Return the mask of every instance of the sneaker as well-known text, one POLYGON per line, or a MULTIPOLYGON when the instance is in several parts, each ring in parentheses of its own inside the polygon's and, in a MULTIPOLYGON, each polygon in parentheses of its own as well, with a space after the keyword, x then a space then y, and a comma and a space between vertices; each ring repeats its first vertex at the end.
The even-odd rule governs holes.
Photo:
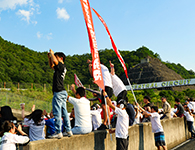
POLYGON ((59 139, 63 137, 63 136, 61 132, 60 133, 56 133, 56 132, 52 135, 48 136, 48 138, 58 138, 59 139))
POLYGON ((66 132, 67 131, 63 132, 63 136, 66 136, 71 137, 73 135, 72 131, 66 132))
POLYGON ((109 129, 105 126, 107 125, 101 124, 102 125, 98 128, 96 129, 99 130, 104 130, 109 129))

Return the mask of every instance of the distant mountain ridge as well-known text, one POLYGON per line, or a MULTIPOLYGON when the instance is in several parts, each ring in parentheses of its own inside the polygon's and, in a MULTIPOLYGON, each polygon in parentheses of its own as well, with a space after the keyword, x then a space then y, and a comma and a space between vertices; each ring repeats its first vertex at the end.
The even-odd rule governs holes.
MULTIPOLYGON (((53 71, 49 67, 48 63, 47 52, 38 52, 31 50, 24 46, 13 43, 5 40, 0 36, 0 82, 18 82, 23 83, 21 82, 32 83, 52 83, 53 77, 53 71)), ((191 70, 186 70, 181 64, 177 64, 166 62, 162 62, 160 58, 159 54, 153 52, 146 47, 143 46, 138 49, 134 51, 120 51, 120 52, 126 63, 127 69, 132 68, 136 65, 140 63, 140 60, 149 56, 157 59, 163 63, 168 67, 173 70, 177 73, 183 78, 195 78, 195 73, 191 70)), ((72 56, 68 55, 65 62, 67 69, 67 73, 65 79, 65 83, 68 84, 74 83, 74 74, 75 72, 83 84, 92 84, 92 78, 89 73, 87 62, 86 64, 87 59, 91 59, 91 54, 87 53, 80 55, 74 55, 72 56)), ((109 61, 110 59, 115 66, 116 73, 120 78, 124 73, 123 69, 115 53, 112 49, 99 50, 100 61, 104 64, 109 68, 109 61)))

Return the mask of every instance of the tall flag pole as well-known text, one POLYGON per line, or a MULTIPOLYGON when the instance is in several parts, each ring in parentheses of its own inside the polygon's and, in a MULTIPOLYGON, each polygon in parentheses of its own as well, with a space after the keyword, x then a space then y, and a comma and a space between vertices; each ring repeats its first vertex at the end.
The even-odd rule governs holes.
POLYGON ((124 61, 120 53, 117 48, 111 35, 107 25, 106 24, 102 17, 98 14, 96 10, 92 8, 92 9, 96 14, 100 20, 103 24, 110 38, 112 46, 116 54, 117 55, 120 62, 121 63, 127 78, 127 80, 129 84, 131 91, 134 97, 136 104, 137 102, 134 92, 133 91, 133 89, 129 79, 126 66, 124 61))
MULTIPOLYGON (((90 46, 92 57, 92 72, 94 80, 94 84, 95 83, 103 90, 105 90, 103 78, 101 69, 100 64, 99 54, 97 46, 96 38, 94 28, 92 17, 92 15, 90 5, 88 0, 80 0, 83 12, 86 25, 88 33, 89 40, 90 46)), ((105 104, 107 113, 108 121, 108 123, 110 119, 108 113, 106 100, 105 99, 105 104)), ((109 124, 109 130, 110 128, 110 122, 109 124)), ((111 137, 112 140, 112 135, 110 135, 111 137)))

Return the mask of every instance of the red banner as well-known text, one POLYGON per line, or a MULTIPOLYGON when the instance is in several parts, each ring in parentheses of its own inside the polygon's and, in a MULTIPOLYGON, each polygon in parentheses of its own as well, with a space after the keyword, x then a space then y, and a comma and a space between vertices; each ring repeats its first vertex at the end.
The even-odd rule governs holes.
POLYGON ((86 25, 88 33, 89 40, 90 46, 92 57, 92 69, 94 81, 100 88, 104 90, 104 84, 103 80, 102 73, 100 65, 99 52, 98 53, 96 38, 94 28, 92 17, 92 15, 89 2, 88 0, 80 0, 83 12, 86 25))
POLYGON ((80 80, 79 79, 75 73, 74 75, 74 79, 75 83, 77 86, 78 87, 84 87, 80 80))
POLYGON ((111 40, 111 43, 114 50, 116 54, 117 55, 120 62, 121 63, 127 78, 128 78, 128 75, 126 66, 124 61, 122 57, 115 44, 113 39, 107 26, 105 22, 102 17, 98 14, 96 10, 92 8, 93 10, 96 14, 100 20, 103 24, 106 29, 107 32, 111 40))

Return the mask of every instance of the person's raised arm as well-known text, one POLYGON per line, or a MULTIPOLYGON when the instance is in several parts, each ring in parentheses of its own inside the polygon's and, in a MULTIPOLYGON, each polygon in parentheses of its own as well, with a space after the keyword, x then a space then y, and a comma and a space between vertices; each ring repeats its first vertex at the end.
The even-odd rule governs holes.
POLYGON ((74 94, 75 95, 76 95, 75 84, 72 84, 70 88, 74 94))
POLYGON ((54 67, 53 69, 54 65, 51 59, 51 54, 49 53, 47 54, 49 63, 50 68, 54 70, 54 67))
POLYGON ((20 124, 17 129, 15 126, 15 128, 21 135, 26 136, 28 135, 22 130, 22 126, 20 124))
POLYGON ((106 99, 107 105, 113 109, 115 112, 115 107, 112 103, 110 99, 105 91, 103 91, 103 94, 106 99))
POLYGON ((113 65, 111 62, 112 61, 109 61, 111 69, 111 74, 114 75, 115 75, 114 63, 113 65))
POLYGON ((19 106, 21 106, 22 111, 21 114, 23 120, 25 117, 24 110, 25 112, 25 104, 23 103, 19 106))
POLYGON ((58 65, 59 62, 58 61, 55 55, 54 56, 54 52, 50 49, 51 61, 54 65, 58 65))

